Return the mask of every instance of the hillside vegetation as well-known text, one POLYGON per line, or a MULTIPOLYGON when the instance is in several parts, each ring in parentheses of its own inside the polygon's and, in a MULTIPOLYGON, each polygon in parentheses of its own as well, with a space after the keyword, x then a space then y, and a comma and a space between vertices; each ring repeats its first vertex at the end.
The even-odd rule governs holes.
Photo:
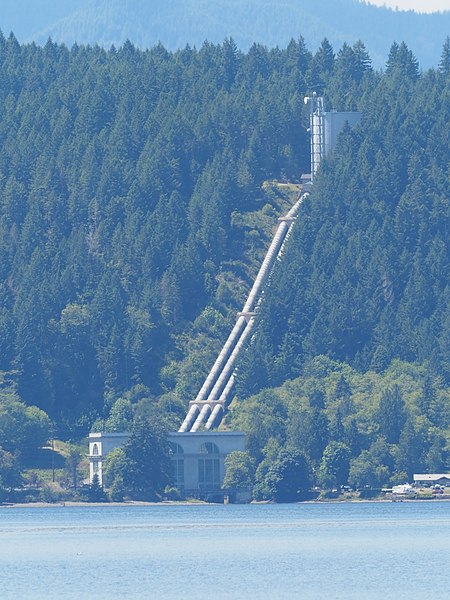
POLYGON ((374 77, 359 97, 356 82, 342 69, 339 80, 330 83, 328 92, 334 99, 345 98, 345 108, 359 108, 363 115, 363 127, 342 133, 339 146, 332 157, 325 161, 309 201, 299 218, 283 262, 272 279, 270 291, 262 308, 259 329, 241 370, 240 387, 242 396, 266 386, 277 385, 298 374, 304 361, 321 354, 350 363, 359 370, 384 370, 394 358, 425 363, 449 384, 450 378, 450 353, 449 226, 450 208, 448 120, 450 116, 447 44, 441 72, 430 71, 420 77, 415 60, 405 47, 393 46, 386 71, 382 78, 374 77))
MULTIPOLYGON (((392 46, 384 73, 375 72, 364 44, 345 45, 335 54, 327 39, 313 55, 300 38, 281 50, 254 45, 244 54, 231 41, 168 53, 162 44, 143 52, 127 42, 121 49, 75 46, 71 50, 49 41, 44 47, 19 44, 13 35, 0 38, 0 340, 0 424, 9 436, 21 419, 28 423, 24 436, 29 447, 40 445, 53 420, 60 438, 79 438, 91 428, 126 429, 137 415, 176 428, 225 338, 262 259, 278 215, 292 203, 295 187, 279 185, 276 181, 295 182, 309 167, 307 119, 302 97, 313 90, 324 93, 327 108, 362 111, 362 126, 342 133, 336 151, 323 164, 309 200, 304 203, 283 257, 266 290, 253 340, 239 363, 237 396, 230 422, 251 434, 251 460, 266 462, 260 471, 260 497, 272 497, 264 468, 278 459, 283 470, 291 463, 283 452, 302 452, 302 470, 311 469, 324 486, 338 482, 327 466, 340 457, 347 466, 376 443, 388 445, 381 483, 388 483, 400 472, 448 465, 450 351, 449 238, 449 196, 450 40, 444 46, 438 68, 422 73, 413 54, 404 43, 392 46), (323 423, 322 440, 314 450, 305 444, 307 422, 323 423), (403 434, 410 449, 420 435, 420 457, 398 459, 403 434), (333 392, 338 373, 345 377, 349 392, 333 392), (309 390, 310 366, 324 359, 309 390), (301 377, 278 392, 263 391, 301 377), (256 429, 266 412, 270 428, 256 429), (283 423, 279 433, 270 420, 272 414, 283 423)), ((1 461, 7 465, 20 444, 13 434, 1 461)))
MULTIPOLYGON (((304 364, 300 377, 286 382, 280 388, 266 389, 242 402, 236 403, 227 419, 232 427, 247 432, 249 454, 253 461, 254 496, 258 499, 271 499, 284 494, 293 485, 282 474, 284 461, 302 458, 306 463, 310 484, 327 489, 350 484, 354 489, 379 488, 412 481, 413 473, 429 472, 434 473, 447 472, 449 467, 450 417, 450 390, 440 379, 430 375, 425 367, 395 361, 383 372, 368 371, 361 373, 342 363, 318 356, 304 364)), ((289 500, 298 498, 298 487, 294 487, 289 500)), ((304 486, 304 479, 296 482, 295 486, 304 486)))
POLYGON ((269 52, 260 46, 244 56, 229 41, 220 46, 206 44, 200 51, 184 50, 171 55, 161 45, 145 53, 128 44, 118 51, 79 47, 70 50, 50 42, 44 47, 22 46, 12 37, 0 39, 1 114, 0 121, 0 187, 1 209, 0 236, 0 370, 10 372, 8 379, 27 403, 40 406, 67 432, 88 429, 96 417, 106 414, 117 397, 130 390, 132 399, 158 396, 180 379, 185 403, 200 383, 201 376, 229 325, 228 316, 240 306, 281 208, 287 201, 275 186, 260 187, 265 178, 296 177, 307 168, 307 139, 301 122, 302 90, 311 58, 302 41, 292 43, 287 50, 269 52), (191 364, 183 363, 181 379, 175 364, 188 354, 191 364))

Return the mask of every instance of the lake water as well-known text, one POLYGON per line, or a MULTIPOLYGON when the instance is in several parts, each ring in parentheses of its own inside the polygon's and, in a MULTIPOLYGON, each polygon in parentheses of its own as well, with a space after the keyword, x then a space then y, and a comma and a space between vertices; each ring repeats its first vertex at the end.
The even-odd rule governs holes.
POLYGON ((226 599, 349 599, 415 598, 450 599, 450 502, 418 503, 301 504, 289 505, 114 506, 87 507, 0 508, 0 600, 81 599, 104 600, 147 599, 219 600, 226 599))

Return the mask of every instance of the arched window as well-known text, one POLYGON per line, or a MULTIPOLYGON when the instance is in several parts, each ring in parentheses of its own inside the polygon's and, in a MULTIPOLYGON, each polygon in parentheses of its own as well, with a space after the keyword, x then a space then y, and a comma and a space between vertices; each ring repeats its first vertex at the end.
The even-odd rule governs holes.
POLYGON ((174 455, 183 455, 184 453, 184 451, 182 447, 178 443, 170 442, 169 443, 169 454, 174 455))
POLYGON ((94 456, 98 456, 99 455, 99 451, 98 444, 94 443, 96 444, 93 444, 92 453, 94 456))
POLYGON ((206 442, 201 445, 200 449, 200 453, 205 454, 219 454, 219 449, 217 445, 211 442, 206 442))

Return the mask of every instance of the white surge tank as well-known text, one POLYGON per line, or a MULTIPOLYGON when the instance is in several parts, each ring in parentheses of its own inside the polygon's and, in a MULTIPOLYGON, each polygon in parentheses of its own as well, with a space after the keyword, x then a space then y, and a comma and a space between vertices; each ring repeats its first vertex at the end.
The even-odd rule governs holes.
POLYGON ((347 121, 351 128, 360 123, 361 119, 361 113, 357 112, 343 112, 331 111, 325 113, 324 117, 325 125, 325 155, 328 155, 332 151, 336 144, 338 136, 347 121))

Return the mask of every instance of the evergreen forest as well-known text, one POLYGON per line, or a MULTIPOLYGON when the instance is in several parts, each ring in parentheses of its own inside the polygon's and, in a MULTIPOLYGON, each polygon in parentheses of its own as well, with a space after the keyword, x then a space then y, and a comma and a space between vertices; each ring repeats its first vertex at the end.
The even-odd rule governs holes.
POLYGON ((144 51, 129 43, 106 51, 98 46, 20 45, 13 34, 0 37, 0 426, 0 471, 18 449, 41 446, 45 437, 78 440, 92 429, 119 431, 131 427, 132 418, 164 419, 166 428, 177 427, 227 335, 255 275, 280 214, 293 203, 300 174, 309 172, 308 114, 302 97, 315 91, 325 96, 326 109, 361 111, 362 125, 342 131, 335 151, 322 164, 309 199, 303 204, 292 236, 266 290, 252 341, 239 362, 236 396, 225 426, 241 427, 249 436, 249 455, 260 498, 274 497, 272 463, 286 470, 299 452, 313 481, 329 487, 352 480, 355 485, 384 485, 419 468, 448 469, 450 423, 449 154, 450 90, 450 39, 444 41, 439 65, 424 72, 406 43, 392 44, 384 71, 375 71, 363 42, 334 49, 326 38, 313 54, 300 37, 281 49, 254 44, 243 53, 232 40, 170 52, 160 44, 144 51), (372 475, 358 473, 358 466, 370 464, 372 475))
POLYGON ((316 50, 325 36, 334 46, 339 47, 345 42, 352 44, 362 38, 377 69, 383 67, 392 40, 403 41, 412 46, 423 67, 436 66, 444 37, 449 33, 450 11, 425 14, 407 10, 394 10, 385 6, 376 6, 365 0, 318 0, 314 3, 303 0, 214 0, 205 3, 194 0, 173 0, 164 3, 157 0, 35 0, 2 0, 0 7, 0 27, 7 36, 12 30, 20 41, 44 44, 49 37, 58 43, 99 45, 107 49, 114 45, 119 48, 128 39, 140 49, 148 48, 160 42, 169 50, 182 49, 187 43, 200 48, 205 41, 220 43, 227 37, 232 37, 240 49, 246 51, 256 42, 272 47, 284 47, 301 32, 310 48, 316 50))

